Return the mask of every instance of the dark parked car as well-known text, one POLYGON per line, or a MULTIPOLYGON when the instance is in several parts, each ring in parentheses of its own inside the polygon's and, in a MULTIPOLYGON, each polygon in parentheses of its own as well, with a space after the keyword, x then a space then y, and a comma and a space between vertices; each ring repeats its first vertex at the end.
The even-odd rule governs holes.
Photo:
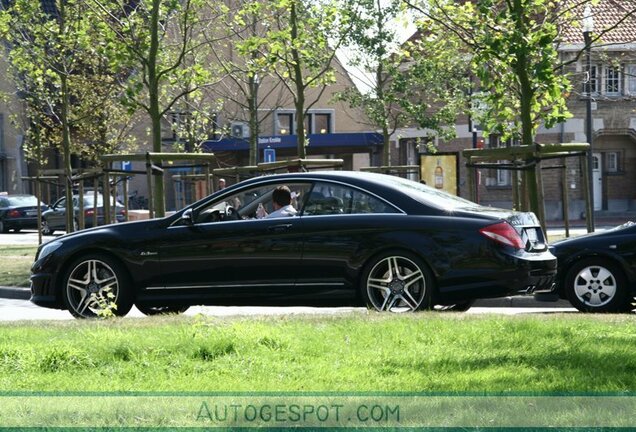
POLYGON ((68 309, 75 317, 95 316, 109 292, 118 308, 113 312, 124 316, 134 304, 144 313, 179 312, 191 305, 339 305, 364 304, 376 310, 405 311, 431 308, 437 305, 458 309, 468 309, 473 299, 552 290, 557 261, 548 250, 541 227, 533 213, 521 213, 484 207, 415 182, 387 175, 353 172, 323 172, 262 176, 228 187, 166 218, 112 225, 67 235, 40 246, 31 272, 32 302, 45 307, 68 309), (280 185, 289 186, 298 215, 279 218, 255 218, 261 206, 271 213, 272 192, 280 185))
MULTIPOLYGON (((0 195, 0 233, 6 233, 10 230, 17 232, 23 229, 38 229, 37 214, 38 202, 36 197, 31 195, 18 194, 16 195, 0 195)), ((40 203, 42 213, 48 209, 47 205, 40 203)))
MULTIPOLYGON (((49 235, 53 234, 55 230, 66 230, 66 198, 62 197, 53 204, 42 216, 42 225, 41 230, 44 235, 49 235)), ((90 193, 83 196, 84 223, 86 228, 95 226, 95 211, 97 211, 97 225, 103 225, 105 221, 103 205, 103 195, 97 194, 97 206, 95 206, 95 198, 94 194, 90 193)), ((76 231, 79 226, 79 221, 80 203, 78 194, 73 196, 74 218, 74 230, 76 231)), ((116 207, 115 214, 117 222, 124 222, 126 217, 125 208, 122 204, 113 200, 113 202, 116 207)))
POLYGON ((601 232, 555 242, 550 249, 558 259, 558 293, 560 297, 568 299, 574 307, 585 312, 626 312, 634 309, 634 296, 636 296, 636 224, 630 222, 615 228, 601 232))

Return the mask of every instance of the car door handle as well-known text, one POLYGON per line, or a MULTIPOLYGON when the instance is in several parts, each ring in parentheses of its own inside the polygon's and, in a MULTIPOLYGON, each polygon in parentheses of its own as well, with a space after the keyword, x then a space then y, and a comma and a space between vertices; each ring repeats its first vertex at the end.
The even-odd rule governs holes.
POLYGON ((275 232, 281 232, 289 230, 292 226, 292 224, 276 224, 278 225, 269 226, 267 229, 268 231, 275 232))

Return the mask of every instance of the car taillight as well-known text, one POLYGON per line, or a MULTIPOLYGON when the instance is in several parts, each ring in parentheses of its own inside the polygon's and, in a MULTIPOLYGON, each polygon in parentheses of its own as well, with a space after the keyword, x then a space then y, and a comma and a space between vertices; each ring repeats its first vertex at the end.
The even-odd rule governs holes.
POLYGON ((483 235, 499 243, 519 249, 524 249, 524 244, 520 236, 514 228, 508 222, 502 222, 479 229, 479 232, 483 235))
POLYGON ((10 218, 17 218, 21 216, 21 212, 18 210, 14 209, 7 211, 7 216, 10 218))
POLYGON ((94 215, 94 209, 86 209, 84 212, 86 217, 90 217, 94 215))
POLYGON ((126 214, 126 210, 124 209, 122 210, 120 210, 119 213, 120 215, 125 216, 126 214))

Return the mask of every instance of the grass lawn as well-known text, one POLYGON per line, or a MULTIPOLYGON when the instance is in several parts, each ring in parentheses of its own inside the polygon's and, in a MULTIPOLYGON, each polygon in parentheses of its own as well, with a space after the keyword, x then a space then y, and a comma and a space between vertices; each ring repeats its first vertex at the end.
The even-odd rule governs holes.
POLYGON ((170 317, 95 321, 0 323, 0 387, 5 391, 296 391, 481 392, 636 392, 636 328, 634 315, 599 315, 563 314, 502 316, 426 312, 401 315, 358 313, 341 316, 302 316, 251 318, 170 317))
POLYGON ((33 246, 5 246, 0 246, 0 286, 7 286, 28 287, 29 283, 30 267, 34 260, 37 247, 33 246))

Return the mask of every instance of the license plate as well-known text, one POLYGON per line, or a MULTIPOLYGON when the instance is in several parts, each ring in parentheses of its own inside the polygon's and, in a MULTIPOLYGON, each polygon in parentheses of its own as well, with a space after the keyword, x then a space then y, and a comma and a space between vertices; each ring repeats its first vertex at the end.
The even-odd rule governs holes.
POLYGON ((37 211, 27 211, 25 212, 27 216, 35 216, 37 215, 37 211))
POLYGON ((529 240, 533 243, 537 242, 538 238, 536 230, 537 229, 531 228, 527 229, 526 228, 526 232, 529 240))

